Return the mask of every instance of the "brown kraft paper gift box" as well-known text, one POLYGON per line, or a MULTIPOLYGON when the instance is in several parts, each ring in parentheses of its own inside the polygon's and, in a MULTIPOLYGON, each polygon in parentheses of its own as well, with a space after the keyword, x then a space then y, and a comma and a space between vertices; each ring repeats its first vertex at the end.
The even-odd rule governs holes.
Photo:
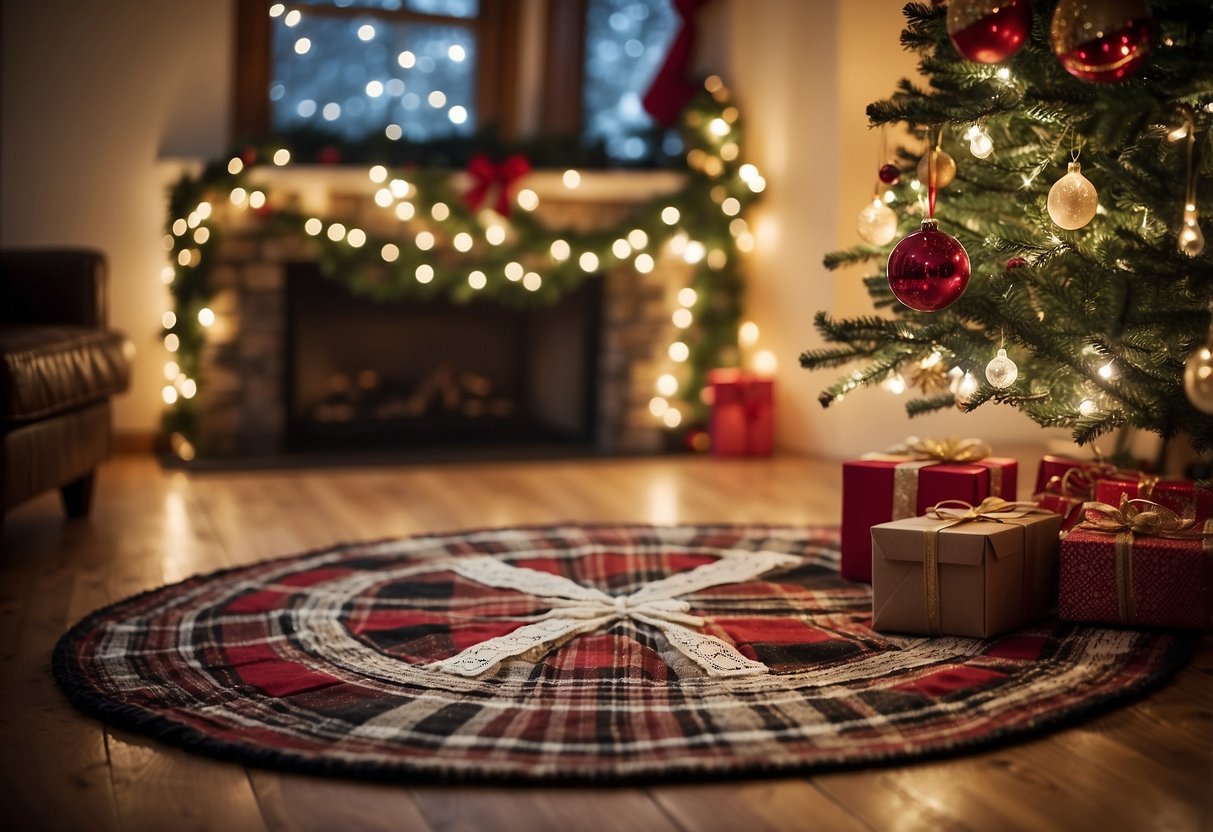
POLYGON ((873 627, 876 631, 985 638, 1012 630, 1045 616, 1050 611, 1054 594, 1059 533, 1062 517, 1034 507, 1017 517, 1004 517, 999 521, 976 519, 949 525, 946 517, 922 516, 877 525, 872 528, 873 566, 873 627), (935 591, 938 629, 931 626, 927 537, 937 529, 937 574, 935 591))

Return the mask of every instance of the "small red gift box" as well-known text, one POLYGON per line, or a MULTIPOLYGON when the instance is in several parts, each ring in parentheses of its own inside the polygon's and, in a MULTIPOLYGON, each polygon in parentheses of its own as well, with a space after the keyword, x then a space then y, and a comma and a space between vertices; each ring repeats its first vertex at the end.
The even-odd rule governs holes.
POLYGON ((1058 618, 1069 621, 1202 630, 1213 626, 1213 520, 1202 524, 1181 517, 1149 500, 1122 501, 1119 508, 1098 501, 1085 504, 1087 519, 1062 539, 1059 556, 1058 618))
MULTIPOLYGON (((924 453, 875 454, 843 463, 843 484, 840 573, 844 579, 871 582, 872 570, 871 526, 924 514, 929 507, 947 500, 961 500, 975 505, 991 495, 1014 501, 1017 489, 1017 462, 1011 459, 988 457, 962 462, 927 458, 924 453)), ((923 443, 907 441, 907 445, 921 449, 923 443)), ((984 445, 973 440, 964 440, 975 444, 966 446, 984 445)), ((952 447, 961 447, 964 443, 953 443, 952 447)))
POLYGON ((710 370, 708 377, 713 396, 709 429, 712 453, 718 456, 768 456, 773 452, 774 421, 773 380, 740 369, 725 368, 710 370))
POLYGON ((1118 507, 1123 497, 1149 500, 1170 509, 1183 518, 1195 519, 1198 523, 1213 518, 1213 492, 1203 489, 1197 489, 1192 481, 1178 480, 1159 480, 1147 475, 1134 479, 1113 478, 1100 480, 1095 485, 1094 500, 1118 507))
MULTIPOLYGON (((1115 467, 1107 463, 1091 460, 1081 460, 1058 455, 1044 455, 1039 463, 1034 494, 1057 493, 1057 484, 1072 471, 1080 475, 1084 483, 1091 483, 1118 471, 1115 467)), ((1071 479, 1076 475, 1071 474, 1071 479)))

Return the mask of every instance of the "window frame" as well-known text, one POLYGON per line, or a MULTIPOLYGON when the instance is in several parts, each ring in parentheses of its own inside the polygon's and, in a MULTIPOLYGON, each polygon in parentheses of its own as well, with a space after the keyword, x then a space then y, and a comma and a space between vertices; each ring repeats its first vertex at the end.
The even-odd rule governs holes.
MULTIPOLYGON (((476 130, 496 123, 498 137, 507 141, 519 139, 527 126, 542 135, 577 135, 581 129, 586 0, 480 0, 480 14, 474 19, 425 14, 409 10, 368 10, 386 20, 455 24, 475 29, 478 50, 476 84, 476 130), (524 14, 527 3, 537 4, 543 32, 533 42, 542 46, 544 53, 536 89, 522 90, 518 56, 524 28, 524 14), (539 96, 538 124, 521 125, 519 102, 523 96, 539 96)), ((273 0, 237 0, 235 27, 235 56, 232 129, 233 141, 256 139, 270 134, 271 104, 268 94, 272 67, 272 29, 269 9, 273 0)), ((298 8, 308 14, 345 17, 368 13, 367 9, 286 4, 288 9, 298 8)))

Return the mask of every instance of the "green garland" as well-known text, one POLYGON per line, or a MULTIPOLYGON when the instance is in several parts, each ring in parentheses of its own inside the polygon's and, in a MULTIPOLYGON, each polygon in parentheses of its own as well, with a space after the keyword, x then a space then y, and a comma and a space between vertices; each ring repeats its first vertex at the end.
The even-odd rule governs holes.
POLYGON ((210 203, 229 200, 241 206, 255 190, 267 199, 253 230, 241 229, 240 235, 297 236, 311 240, 321 272, 356 295, 382 301, 441 296, 460 303, 485 298, 509 306, 550 305, 598 270, 656 254, 678 234, 698 244, 687 259, 695 261, 690 287, 696 292, 692 323, 681 335, 689 351, 677 396, 685 403, 682 430, 703 425, 708 411, 701 395, 711 367, 737 365, 743 285, 738 253, 753 246, 743 215, 765 185, 751 165, 742 165, 740 118, 719 78, 712 77, 682 116, 681 133, 685 149, 685 183, 678 192, 638 205, 626 220, 613 228, 583 234, 569 229, 548 230, 514 201, 509 217, 494 217, 509 235, 502 245, 486 245, 483 206, 472 211, 451 185, 450 169, 423 167, 387 170, 383 188, 397 178, 408 183, 407 195, 399 184, 392 203, 411 202, 414 216, 399 222, 399 232, 389 237, 328 233, 334 224, 349 223, 349 218, 314 216, 274 205, 263 187, 250 184, 248 173, 256 166, 274 164, 274 155, 286 148, 292 163, 337 161, 341 149, 311 141, 302 155, 282 141, 261 142, 209 163, 198 176, 185 175, 171 188, 165 247, 171 251, 173 308, 162 333, 179 372, 166 383, 164 426, 180 456, 192 457, 197 428, 197 389, 206 382, 198 375, 207 322, 198 319, 213 297, 210 275, 225 228, 211 217, 210 203), (505 268, 512 263, 538 275, 541 282, 506 279, 505 268), (621 241, 638 229, 648 240, 620 257, 621 241), (462 254, 453 245, 461 232, 475 240, 475 254, 462 254), (558 260, 551 247, 563 239, 572 255, 558 260), (468 282, 473 268, 487 276, 480 289, 468 282), (599 267, 586 269, 578 261, 591 253, 599 267), (417 234, 432 234, 432 245, 418 246, 417 234))

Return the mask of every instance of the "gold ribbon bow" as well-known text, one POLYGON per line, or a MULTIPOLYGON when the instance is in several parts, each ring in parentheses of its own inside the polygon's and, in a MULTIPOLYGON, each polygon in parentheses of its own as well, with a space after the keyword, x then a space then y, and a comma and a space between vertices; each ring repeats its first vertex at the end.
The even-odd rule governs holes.
POLYGON ((926 530, 924 537, 924 555, 923 564, 924 590, 928 622, 928 633, 933 636, 941 635, 942 629, 942 616, 939 585, 938 538, 940 531, 971 521, 985 521, 1001 523, 1034 514, 1052 514, 1031 502, 1013 502, 991 495, 975 506, 963 500, 942 501, 926 511, 928 516, 945 521, 940 525, 926 530))
POLYGON ((1213 530, 1200 531, 1195 528, 1196 519, 1185 519, 1170 509, 1146 499, 1131 499, 1124 495, 1118 508, 1106 503, 1092 501, 1083 504, 1083 512, 1088 518, 1074 528, 1115 535, 1115 567, 1118 602, 1118 613, 1121 623, 1133 624, 1136 620, 1135 598, 1133 593, 1132 558, 1134 535, 1175 539, 1201 539, 1213 536, 1213 530))
POLYGON ((943 439, 923 438, 912 436, 907 438, 902 444, 889 449, 889 453, 909 454, 921 459, 930 459, 942 462, 972 462, 991 456, 992 448, 981 439, 948 437, 943 439))

